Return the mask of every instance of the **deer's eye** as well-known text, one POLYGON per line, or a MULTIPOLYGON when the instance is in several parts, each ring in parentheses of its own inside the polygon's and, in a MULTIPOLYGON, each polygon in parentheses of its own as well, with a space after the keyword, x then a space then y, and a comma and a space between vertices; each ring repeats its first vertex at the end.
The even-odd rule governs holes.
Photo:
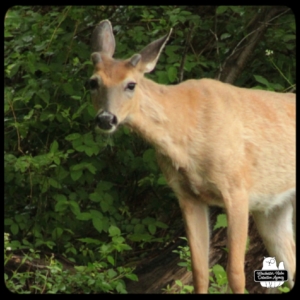
POLYGON ((98 88, 98 81, 95 79, 90 79, 89 82, 90 89, 94 89, 98 88))
POLYGON ((131 82, 127 84, 126 89, 133 91, 136 85, 136 83, 132 82, 131 82))

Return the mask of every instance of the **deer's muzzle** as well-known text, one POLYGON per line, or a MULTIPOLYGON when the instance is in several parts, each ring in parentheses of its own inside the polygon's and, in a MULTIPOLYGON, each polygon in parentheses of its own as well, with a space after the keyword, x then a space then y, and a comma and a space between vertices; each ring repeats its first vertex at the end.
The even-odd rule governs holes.
POLYGON ((96 116, 95 121, 96 124, 101 130, 106 131, 112 131, 116 128, 117 124, 117 117, 109 112, 103 111, 96 116))

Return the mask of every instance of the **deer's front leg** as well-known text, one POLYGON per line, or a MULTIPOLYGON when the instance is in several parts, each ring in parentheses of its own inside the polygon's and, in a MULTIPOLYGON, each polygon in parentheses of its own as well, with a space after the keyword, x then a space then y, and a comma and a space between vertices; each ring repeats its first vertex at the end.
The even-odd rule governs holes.
POLYGON ((198 200, 191 197, 183 198, 179 198, 180 205, 183 215, 185 223, 186 232, 189 243, 191 254, 192 266, 193 278, 195 293, 207 293, 208 289, 209 281, 209 237, 208 214, 208 210, 207 205, 198 200))
POLYGON ((247 194, 243 191, 236 191, 224 198, 227 213, 228 225, 227 232, 228 248, 229 250, 227 266, 227 274, 230 288, 232 289, 233 293, 244 293, 245 285, 244 263, 245 259, 245 254, 246 244, 248 233, 248 219, 249 215, 248 208, 248 198, 247 194))

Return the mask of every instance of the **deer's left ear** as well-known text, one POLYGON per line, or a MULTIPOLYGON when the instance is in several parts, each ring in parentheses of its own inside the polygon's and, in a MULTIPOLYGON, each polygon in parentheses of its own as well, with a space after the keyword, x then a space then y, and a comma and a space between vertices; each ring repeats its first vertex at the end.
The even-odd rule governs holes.
POLYGON ((133 66, 136 66, 140 61, 142 72, 146 73, 150 72, 155 68, 156 64, 161 52, 168 40, 172 32, 172 28, 169 33, 165 36, 151 43, 144 48, 140 53, 141 54, 136 54, 131 57, 130 62, 133 66))

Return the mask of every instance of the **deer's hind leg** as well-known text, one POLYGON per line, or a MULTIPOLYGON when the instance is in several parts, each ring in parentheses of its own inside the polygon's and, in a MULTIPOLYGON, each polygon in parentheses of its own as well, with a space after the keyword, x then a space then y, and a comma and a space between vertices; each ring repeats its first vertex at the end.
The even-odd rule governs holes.
POLYGON ((274 207, 272 210, 266 212, 256 211, 253 212, 253 217, 259 232, 263 240, 269 255, 276 258, 277 264, 283 262, 286 270, 288 271, 288 283, 290 288, 292 288, 294 284, 295 268, 295 246, 293 226, 295 215, 294 211, 295 205, 295 190, 286 195, 286 199, 283 199, 281 206, 274 207))

